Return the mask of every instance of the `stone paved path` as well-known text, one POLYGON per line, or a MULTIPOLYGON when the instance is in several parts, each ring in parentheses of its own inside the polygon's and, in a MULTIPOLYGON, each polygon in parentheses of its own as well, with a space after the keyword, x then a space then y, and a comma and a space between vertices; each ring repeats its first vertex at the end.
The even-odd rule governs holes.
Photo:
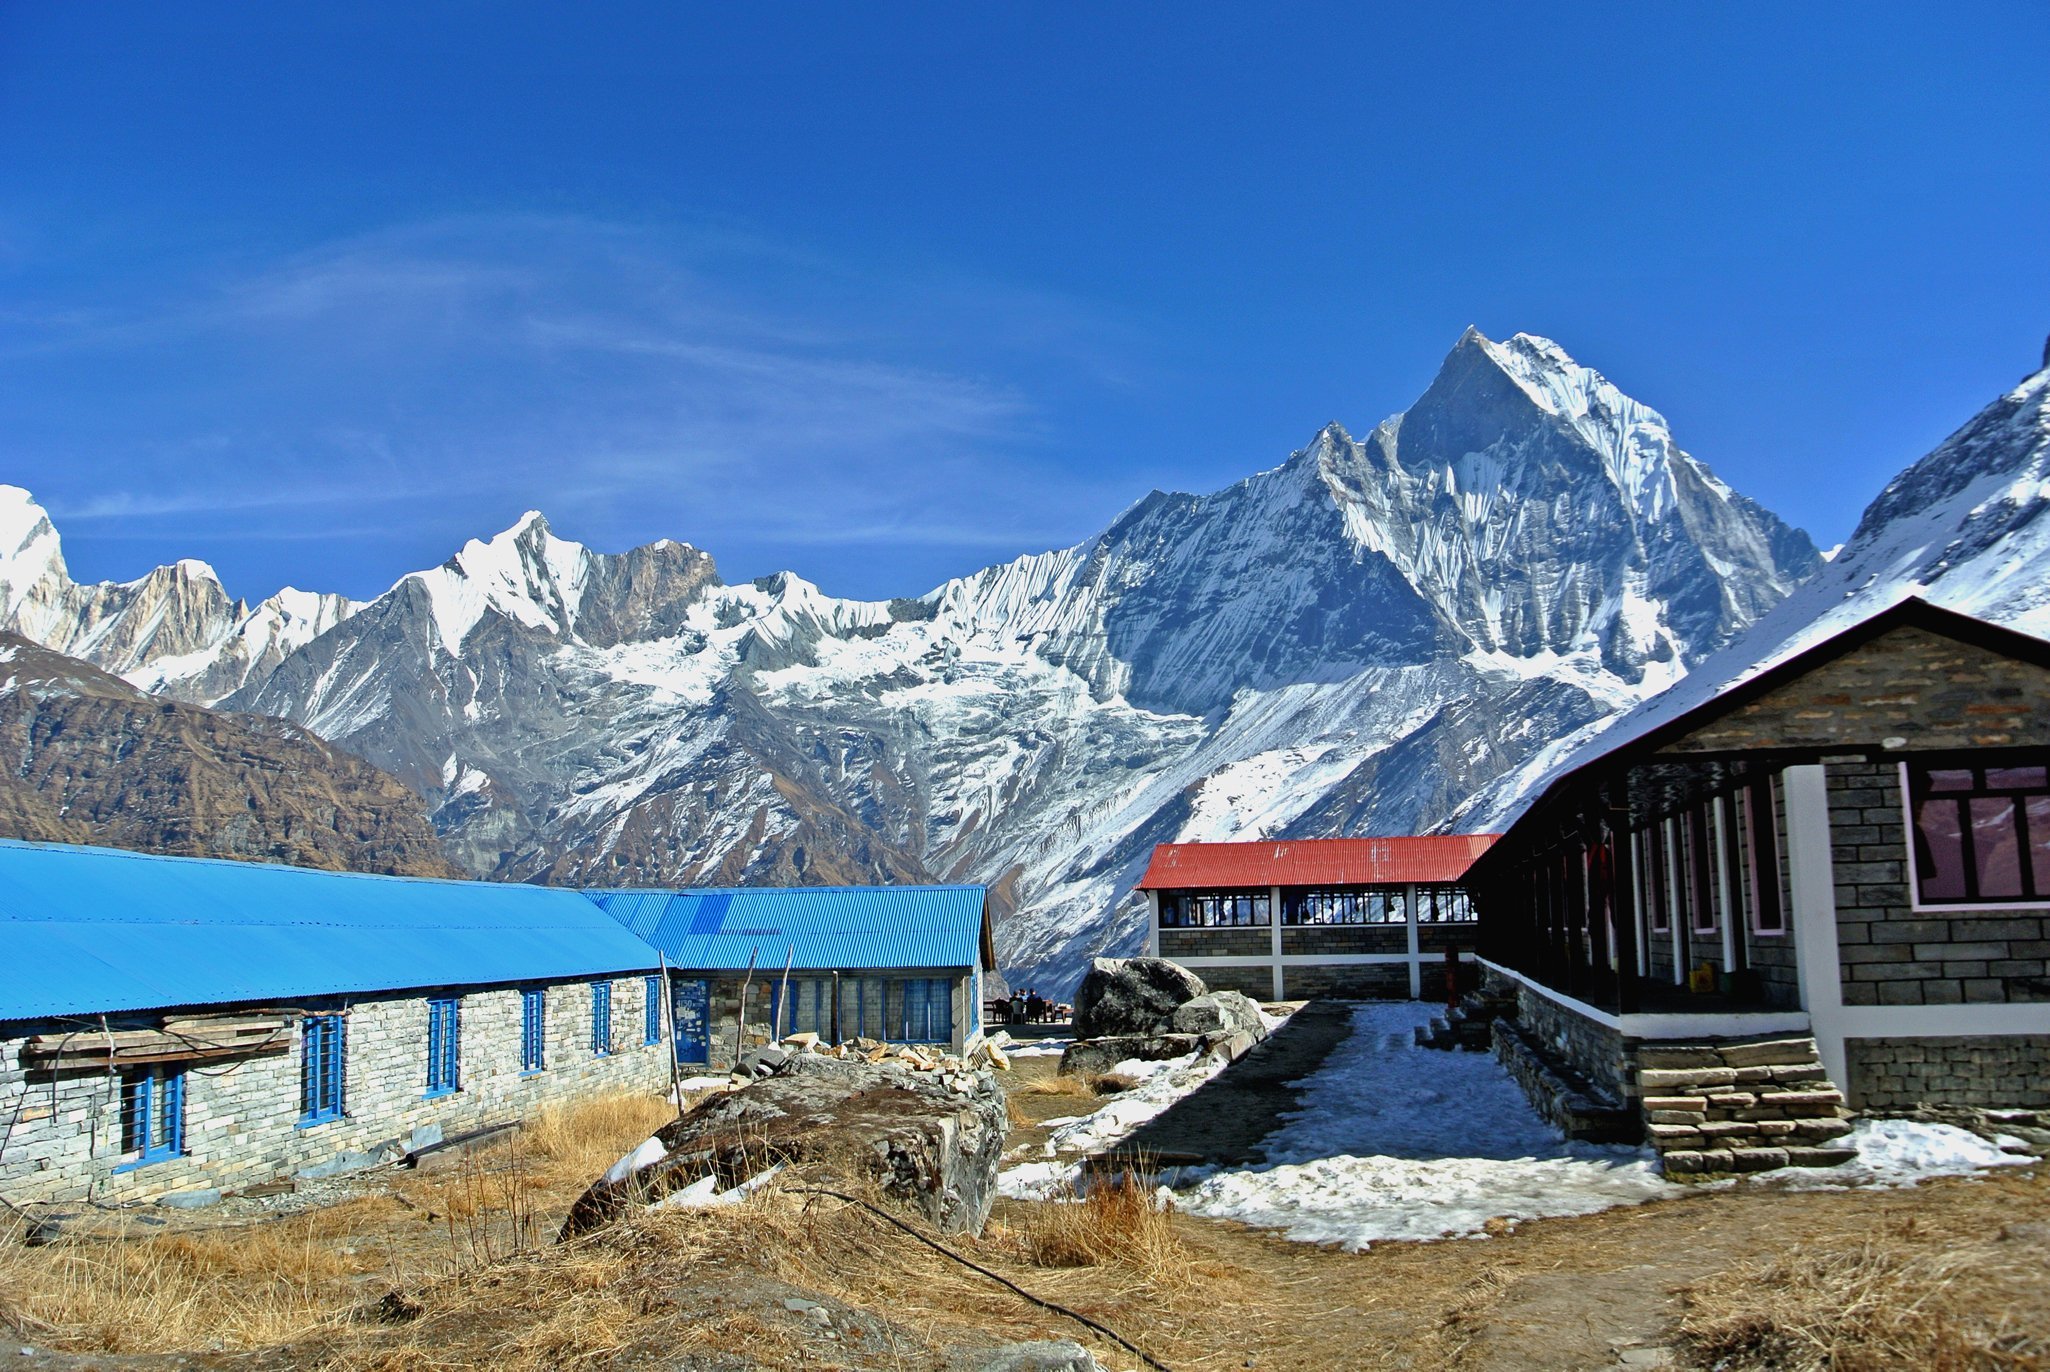
POLYGON ((1239 1166, 1262 1161, 1260 1144, 1281 1122, 1282 1114, 1298 1105, 1300 1093, 1289 1085, 1311 1075, 1351 1032, 1351 1007, 1337 1001, 1310 1001, 1288 1017, 1284 1025, 1223 1072, 1115 1145, 1087 1162, 1093 1170, 1114 1170, 1142 1157, 1156 1164, 1239 1166))

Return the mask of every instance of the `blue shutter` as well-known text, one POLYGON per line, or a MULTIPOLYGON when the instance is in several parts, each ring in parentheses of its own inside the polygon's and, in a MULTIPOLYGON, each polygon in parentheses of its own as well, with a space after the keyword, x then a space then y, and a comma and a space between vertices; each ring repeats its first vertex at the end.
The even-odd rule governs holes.
POLYGON ((460 1089, 460 1000, 453 998, 438 998, 427 1001, 429 1016, 427 1054, 428 1058, 427 1095, 432 1096, 447 1094, 460 1089))
POLYGON ((339 1015, 306 1016, 302 1026, 302 1126, 342 1117, 345 1107, 346 1018, 339 1015))
POLYGON ((611 1004, 612 984, 608 981, 592 984, 592 1051, 597 1056, 608 1056, 612 1050, 612 1009, 611 1004))
POLYGON ((662 1013, 660 984, 661 978, 657 976, 645 977, 644 996, 644 1045, 654 1045, 662 1042, 662 1013))
POLYGON ((537 1072, 545 1069, 545 990, 535 989, 522 992, 522 1071, 537 1072))

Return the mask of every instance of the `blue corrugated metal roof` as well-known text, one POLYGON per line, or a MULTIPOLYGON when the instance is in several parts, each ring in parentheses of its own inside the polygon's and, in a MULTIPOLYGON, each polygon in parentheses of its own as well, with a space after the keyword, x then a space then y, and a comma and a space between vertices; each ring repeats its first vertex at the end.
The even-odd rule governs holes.
POLYGON ((574 890, 499 883, 370 876, 244 862, 151 856, 110 849, 0 841, 0 1020, 233 1002, 270 1001, 438 986, 478 985, 654 970, 653 951, 574 890))
POLYGON ((592 890, 587 895, 633 933, 660 950, 677 970, 741 970, 755 954, 760 967, 780 970, 792 949, 796 969, 853 971, 892 968, 970 968, 985 965, 985 888, 978 886, 893 886, 871 887, 731 888, 672 890, 592 890))

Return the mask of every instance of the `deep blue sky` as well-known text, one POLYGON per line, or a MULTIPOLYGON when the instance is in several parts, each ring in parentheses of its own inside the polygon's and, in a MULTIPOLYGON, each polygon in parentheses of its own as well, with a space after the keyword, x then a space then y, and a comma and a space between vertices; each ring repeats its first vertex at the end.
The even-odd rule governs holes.
POLYGON ((1330 418, 1362 431, 1415 398, 1463 327, 1544 333, 1668 416, 1682 445, 1828 545, 1885 480, 2034 365, 2050 321, 2050 6, 1146 6, 406 4, 0 5, 0 479, 28 486, 54 511, 78 576, 126 578, 173 556, 203 556, 252 599, 285 582, 364 595, 539 506, 561 534, 610 550, 668 535, 709 548, 732 579, 790 567, 843 594, 907 594, 993 560, 1082 538, 1152 487, 1207 490, 1278 462, 1330 418))

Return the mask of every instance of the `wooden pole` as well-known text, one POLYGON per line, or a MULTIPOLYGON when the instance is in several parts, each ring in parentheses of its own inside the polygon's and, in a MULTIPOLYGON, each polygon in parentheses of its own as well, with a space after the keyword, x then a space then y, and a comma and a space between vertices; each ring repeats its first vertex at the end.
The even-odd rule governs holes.
POLYGON ((788 946, 785 968, 782 975, 779 1001, 772 1026, 772 1039, 779 1044, 786 1035, 785 1025, 788 1019, 789 1001, 789 984, 790 974, 794 960, 794 942, 788 946))
POLYGON ((672 1095, 679 1119, 683 1118, 684 1110, 678 1063, 679 1044, 676 1035, 672 990, 665 953, 658 951, 658 961, 660 968, 660 988, 661 994, 660 1017, 667 1029, 667 1049, 669 1060, 669 1073, 672 1084, 672 1095))

